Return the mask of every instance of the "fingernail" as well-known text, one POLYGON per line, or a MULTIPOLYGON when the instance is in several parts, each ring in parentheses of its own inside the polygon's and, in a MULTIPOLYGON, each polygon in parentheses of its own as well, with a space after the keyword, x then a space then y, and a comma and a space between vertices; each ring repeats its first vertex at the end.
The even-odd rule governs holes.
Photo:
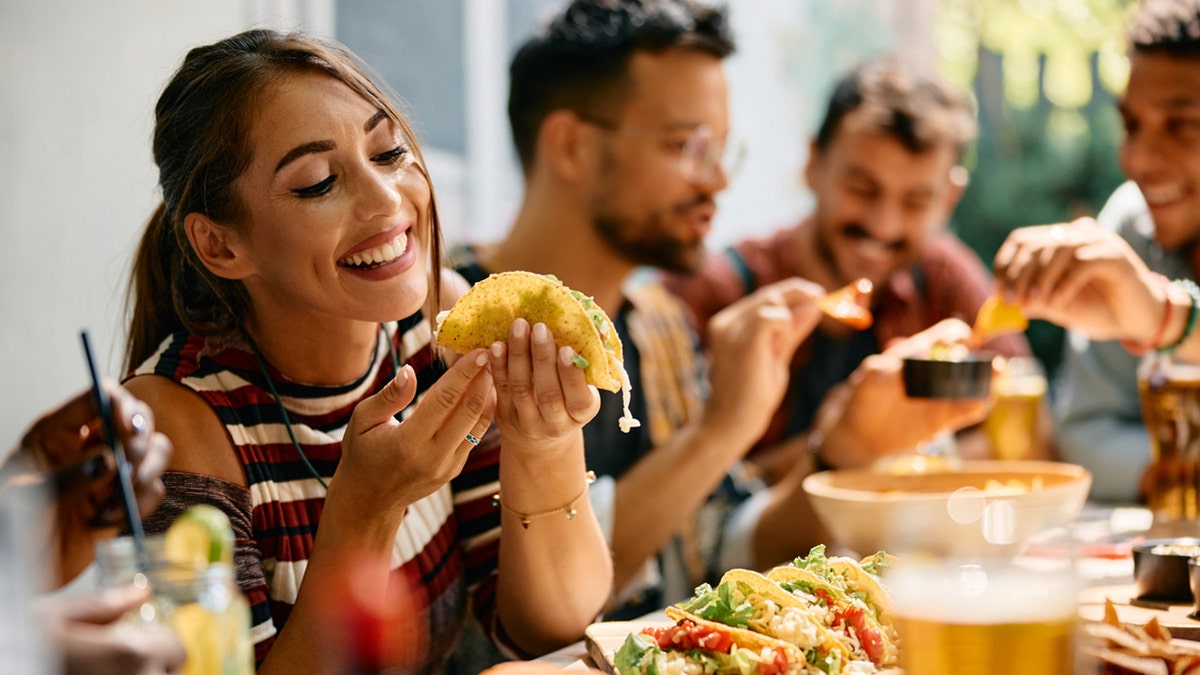
POLYGON ((523 319, 517 319, 512 326, 512 335, 517 338, 522 338, 526 336, 528 329, 528 323, 523 319))
POLYGON ((398 371, 394 379, 395 383, 400 386, 403 386, 407 384, 410 376, 410 368, 406 365, 398 371))
POLYGON ((499 358, 503 357, 504 343, 498 341, 491 344, 491 352, 494 357, 499 358))
POLYGON ((550 340, 550 334, 548 329, 544 324, 539 322, 533 326, 533 340, 540 342, 544 342, 550 340))
POLYGON ((572 365, 575 354, 574 350, 569 346, 564 346, 559 351, 559 359, 561 364, 565 366, 572 365))
MULTIPOLYGON (((475 363, 479 366, 484 366, 488 361, 488 354, 486 350, 480 350, 475 359, 475 363)), ((493 344, 492 349, 493 353, 497 352, 496 351, 496 344, 493 344)))
POLYGON ((131 419, 131 426, 137 436, 142 436, 146 431, 146 419, 141 413, 135 413, 131 419))

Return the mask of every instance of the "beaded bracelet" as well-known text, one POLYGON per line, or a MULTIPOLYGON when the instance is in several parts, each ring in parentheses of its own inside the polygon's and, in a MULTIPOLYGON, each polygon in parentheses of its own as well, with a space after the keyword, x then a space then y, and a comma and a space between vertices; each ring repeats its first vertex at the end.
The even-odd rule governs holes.
POLYGON ((1171 352, 1180 346, 1195 329, 1197 321, 1197 316, 1200 311, 1200 286, 1190 279, 1176 279, 1170 283, 1187 293, 1190 300, 1190 305, 1186 325, 1183 332, 1172 344, 1158 348, 1157 352, 1164 353, 1171 352))
POLYGON ((533 519, 565 512, 566 520, 574 520, 577 515, 576 502, 586 494, 590 486, 596 479, 595 473, 590 470, 585 473, 586 483, 582 491, 562 506, 549 510, 528 514, 517 511, 502 503, 500 492, 493 494, 492 499, 492 506, 500 508, 520 518, 521 525, 524 529, 528 529, 533 519))

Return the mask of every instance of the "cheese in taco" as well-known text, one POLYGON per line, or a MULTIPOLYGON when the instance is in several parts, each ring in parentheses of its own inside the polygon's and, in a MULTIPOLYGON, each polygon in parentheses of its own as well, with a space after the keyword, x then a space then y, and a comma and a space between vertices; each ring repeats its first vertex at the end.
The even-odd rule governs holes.
POLYGON ((476 348, 486 348, 495 342, 507 340, 509 328, 515 319, 524 318, 531 324, 544 323, 554 336, 558 346, 570 346, 577 354, 575 364, 585 370, 588 383, 604 390, 623 393, 624 415, 620 421, 623 432, 641 424, 629 412, 630 392, 629 381, 624 368, 621 341, 609 317, 591 298, 569 288, 552 276, 516 271, 493 274, 476 284, 447 311, 438 315, 437 343, 459 353, 465 353, 476 348))

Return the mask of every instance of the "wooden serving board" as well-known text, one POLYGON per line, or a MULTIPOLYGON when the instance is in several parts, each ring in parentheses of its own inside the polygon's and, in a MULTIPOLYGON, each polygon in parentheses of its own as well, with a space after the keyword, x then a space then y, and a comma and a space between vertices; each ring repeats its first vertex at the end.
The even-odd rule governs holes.
POLYGON ((615 652, 624 642, 631 633, 636 633, 647 627, 663 627, 673 625, 674 621, 664 618, 660 620, 643 620, 594 623, 586 628, 585 637, 589 656, 598 667, 608 673, 616 674, 613 658, 615 652))
POLYGON ((1085 589, 1079 596, 1079 616, 1086 621, 1102 621, 1104 614, 1105 600, 1110 598, 1121 622, 1144 627, 1151 619, 1157 619, 1160 625, 1168 629, 1173 637, 1188 640, 1200 640, 1200 620, 1193 619, 1189 616, 1194 610, 1193 604, 1146 603, 1134 600, 1136 594, 1135 587, 1131 584, 1126 585, 1094 587, 1085 589))

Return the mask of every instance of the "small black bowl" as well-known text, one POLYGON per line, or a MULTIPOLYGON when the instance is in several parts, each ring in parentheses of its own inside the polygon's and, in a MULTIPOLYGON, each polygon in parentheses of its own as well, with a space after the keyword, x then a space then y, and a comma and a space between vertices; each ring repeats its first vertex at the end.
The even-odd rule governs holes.
POLYGON ((914 398, 981 399, 989 397, 994 354, 972 353, 963 358, 952 360, 909 358, 903 360, 902 372, 906 395, 914 398))
POLYGON ((1147 540, 1133 546, 1134 582, 1137 599, 1192 604, 1194 601, 1190 578, 1189 561, 1200 554, 1200 538, 1174 538, 1168 539, 1147 540))

